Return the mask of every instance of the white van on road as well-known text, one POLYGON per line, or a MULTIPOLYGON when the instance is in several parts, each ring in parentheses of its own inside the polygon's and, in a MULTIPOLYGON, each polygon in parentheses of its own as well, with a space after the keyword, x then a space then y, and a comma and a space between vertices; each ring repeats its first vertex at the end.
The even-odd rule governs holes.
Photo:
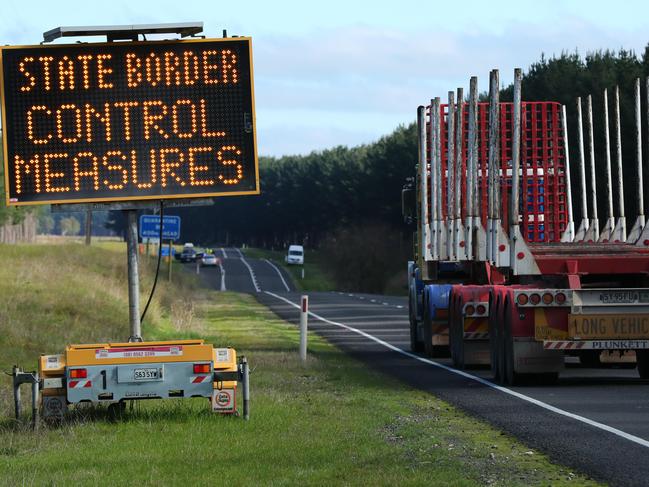
POLYGON ((304 265, 304 250, 302 245, 289 245, 288 252, 285 258, 286 264, 293 264, 304 265))

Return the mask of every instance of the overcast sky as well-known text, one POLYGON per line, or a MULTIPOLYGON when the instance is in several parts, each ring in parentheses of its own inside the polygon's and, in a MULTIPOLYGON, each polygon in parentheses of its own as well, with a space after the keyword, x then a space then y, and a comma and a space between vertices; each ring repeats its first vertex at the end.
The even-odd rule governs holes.
POLYGON ((309 1, 179 0, 33 1, 2 0, 0 7, 0 42, 4 44, 31 44, 41 42, 43 32, 57 26, 203 21, 207 37, 219 37, 225 28, 229 35, 247 35, 253 37, 253 47, 259 152, 263 155, 306 153, 338 145, 356 145, 370 142, 413 120, 417 105, 459 86, 467 87, 470 76, 479 75, 482 91, 487 87, 489 69, 501 68, 501 82, 510 83, 514 67, 526 68, 540 57, 577 49, 581 53, 602 48, 643 50, 648 41, 649 4, 642 1, 523 0, 509 1, 359 1, 345 0, 309 1))

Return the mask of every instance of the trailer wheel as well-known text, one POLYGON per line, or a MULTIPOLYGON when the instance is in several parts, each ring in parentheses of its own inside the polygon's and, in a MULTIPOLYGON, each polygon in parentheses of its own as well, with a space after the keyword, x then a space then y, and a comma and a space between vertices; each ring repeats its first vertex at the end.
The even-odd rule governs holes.
POLYGON ((410 335, 410 347, 412 352, 418 353, 424 351, 424 342, 418 339, 417 332, 417 325, 416 314, 414 308, 416 305, 416 298, 414 301, 412 294, 409 297, 409 313, 410 335), (415 303, 413 306, 413 302, 415 303))
POLYGON ((491 369, 494 380, 499 383, 501 381, 500 366, 500 360, 499 337, 497 322, 498 318, 499 304, 497 297, 492 294, 490 298, 490 312, 488 320, 489 331, 490 357, 491 369))
POLYGON ((465 368, 464 354, 462 309, 463 302, 458 296, 452 304, 452 314, 449 320, 449 335, 451 356, 453 364, 456 368, 461 369, 465 368))
POLYGON ((121 420, 125 413, 126 409, 126 405, 125 401, 117 401, 119 402, 114 402, 108 405, 107 411, 108 417, 110 421, 116 421, 121 420))
POLYGON ((432 342, 432 323, 429 310, 424 302, 423 317, 423 342, 424 354, 429 357, 434 357, 434 348, 432 342))
POLYGON ((514 344, 512 332, 512 322, 511 309, 509 302, 505 302, 504 310, 502 314, 504 318, 503 323, 503 340, 501 340, 502 346, 503 382, 511 386, 519 384, 521 381, 521 374, 516 373, 514 362, 514 344))
POLYGON ((636 356, 638 372, 641 379, 649 379, 649 350, 636 350, 636 356))

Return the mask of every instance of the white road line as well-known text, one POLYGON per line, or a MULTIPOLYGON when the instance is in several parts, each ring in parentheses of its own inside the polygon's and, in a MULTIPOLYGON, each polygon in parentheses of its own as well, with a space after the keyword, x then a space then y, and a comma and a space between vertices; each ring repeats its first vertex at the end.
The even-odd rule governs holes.
POLYGON ((238 248, 233 249, 238 253, 241 259, 245 258, 244 257, 240 249, 238 248))
POLYGON ((221 291, 226 291, 225 276, 225 270, 221 262, 218 263, 221 275, 221 291))
MULTIPOLYGON (((641 446, 649 448, 649 441, 605 424, 590 419, 561 409, 531 397, 505 387, 497 385, 487 380, 464 371, 458 370, 435 361, 410 353, 391 344, 362 331, 344 324, 332 321, 317 314, 309 311, 309 314, 320 321, 344 328, 357 333, 391 350, 423 363, 434 366, 474 381, 552 412, 581 422, 588 425, 610 433, 637 444, 641 446)), ((287 303, 296 308, 300 309, 300 305, 292 302, 285 298, 270 292, 266 291, 267 294, 287 303)))
POLYGON ((289 292, 290 288, 286 282, 279 268, 269 260, 268 259, 264 259, 277 273, 279 276, 287 292, 289 292))
POLYGON ((222 251, 224 258, 228 259, 226 258, 228 258, 227 252, 226 254, 225 248, 221 248, 220 250, 222 251))
POLYGON ((257 281, 256 276, 252 268, 247 262, 239 250, 240 255, 241 255, 240 259, 242 263, 246 266, 248 270, 254 287, 257 292, 261 292, 261 289, 257 281))

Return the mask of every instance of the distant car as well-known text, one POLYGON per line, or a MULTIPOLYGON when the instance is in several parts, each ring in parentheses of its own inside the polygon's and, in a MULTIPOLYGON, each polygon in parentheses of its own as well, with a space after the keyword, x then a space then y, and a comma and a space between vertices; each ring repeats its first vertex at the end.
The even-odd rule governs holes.
POLYGON ((288 264, 292 264, 303 265, 304 263, 304 250, 302 245, 290 245, 287 254, 284 261, 288 264))
POLYGON ((219 259, 213 254, 204 254, 201 259, 201 265, 204 266, 217 266, 219 263, 219 259))
POLYGON ((184 263, 188 262, 192 262, 196 261, 197 257, 197 255, 195 251, 191 248, 185 248, 180 255, 180 261, 184 263))

